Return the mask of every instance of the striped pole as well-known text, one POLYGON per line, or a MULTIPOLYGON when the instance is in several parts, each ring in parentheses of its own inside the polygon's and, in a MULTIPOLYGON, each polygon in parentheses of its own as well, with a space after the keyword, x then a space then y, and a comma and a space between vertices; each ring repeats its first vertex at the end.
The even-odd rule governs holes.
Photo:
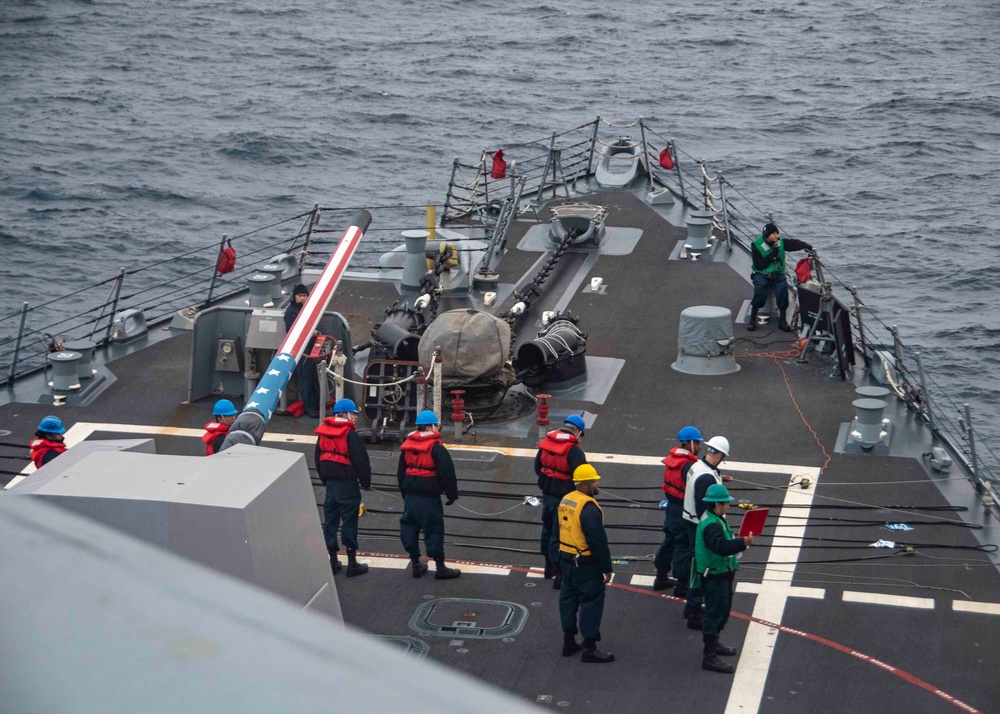
POLYGON ((355 217, 344 233, 302 309, 286 336, 277 353, 263 374, 256 389, 228 432, 220 451, 239 443, 258 445, 279 402, 280 397, 315 331, 318 323, 326 309, 354 253, 371 221, 371 214, 363 209, 355 217))

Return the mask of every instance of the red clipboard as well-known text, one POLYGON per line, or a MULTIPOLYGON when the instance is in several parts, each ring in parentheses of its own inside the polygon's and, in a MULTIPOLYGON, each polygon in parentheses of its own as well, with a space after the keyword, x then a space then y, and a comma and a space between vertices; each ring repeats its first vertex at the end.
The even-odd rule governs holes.
POLYGON ((761 534, 767 517, 769 513, 769 508, 759 508, 746 511, 743 517, 738 536, 743 537, 749 534, 756 536, 761 534))

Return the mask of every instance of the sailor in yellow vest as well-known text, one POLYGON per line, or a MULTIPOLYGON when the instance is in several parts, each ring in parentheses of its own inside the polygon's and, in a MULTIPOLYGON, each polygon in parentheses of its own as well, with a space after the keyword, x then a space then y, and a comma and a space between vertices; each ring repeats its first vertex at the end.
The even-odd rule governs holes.
POLYGON ((692 563, 693 576, 701 580, 705 603, 705 610, 702 622, 703 644, 704 642, 702 668, 711 671, 732 674, 735 670, 734 666, 719 659, 718 655, 731 656, 737 655, 737 650, 720 642, 719 635, 728 620, 732 604, 735 571, 740 567, 735 554, 747 549, 753 543, 753 535, 735 538, 725 516, 732 498, 724 484, 711 484, 703 499, 708 507, 702 515, 696 530, 694 559, 692 563))
POLYGON ((599 476, 591 464, 582 464, 575 469, 573 475, 575 490, 563 496, 557 511, 559 530, 559 553, 562 578, 560 593, 560 611, 564 640, 562 656, 570 656, 582 650, 581 662, 606 663, 614 661, 614 654, 597 649, 597 644, 600 640, 600 625, 603 613, 606 585, 612 578, 612 562, 603 520, 603 512, 594 497, 599 493, 599 476), (578 632, 584 636, 583 644, 575 640, 578 632))

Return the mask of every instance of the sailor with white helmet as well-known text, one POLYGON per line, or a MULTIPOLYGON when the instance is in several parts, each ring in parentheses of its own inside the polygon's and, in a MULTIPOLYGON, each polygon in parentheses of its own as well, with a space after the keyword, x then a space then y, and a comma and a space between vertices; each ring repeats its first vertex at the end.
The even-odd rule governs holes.
POLYGON ((315 452, 315 461, 320 478, 326 489, 324 501, 324 534, 333 572, 338 573, 342 566, 338 558, 339 548, 336 531, 340 525, 342 539, 347 551, 348 564, 346 576, 351 578, 368 572, 368 564, 357 563, 359 508, 361 504, 360 488, 371 491, 371 464, 365 445, 356 430, 358 411, 356 404, 350 399, 343 398, 334 403, 333 416, 324 419, 315 432, 318 436, 315 452))
MULTIPOLYGON (((730 447, 728 439, 722 436, 715 436, 704 443, 705 452, 701 459, 689 468, 685 492, 683 517, 687 523, 690 535, 690 542, 695 543, 695 532, 700 519, 707 507, 703 498, 711 485, 731 481, 732 477, 722 475, 719 470, 719 465, 729 455, 730 447)), ((689 586, 683 616, 687 618, 689 629, 700 630, 702 625, 703 594, 692 576, 689 586)))

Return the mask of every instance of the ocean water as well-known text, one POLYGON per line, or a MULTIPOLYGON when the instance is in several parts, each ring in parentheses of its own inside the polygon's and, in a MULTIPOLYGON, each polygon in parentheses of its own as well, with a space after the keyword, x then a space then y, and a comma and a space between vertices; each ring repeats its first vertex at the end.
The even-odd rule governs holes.
MULTIPOLYGON (((417 205, 442 201, 453 156, 475 159, 482 149, 535 138, 601 117, 628 122, 640 116, 727 178, 791 234, 815 244, 833 276, 853 286, 886 324, 897 324, 905 343, 920 347, 937 383, 956 404, 972 403, 977 427, 1000 447, 1000 43, 1000 6, 991 0, 887 0, 773 0, 769 2, 535 2, 471 3, 454 0, 226 2, 199 0, 33 0, 0 3, 0 316, 112 276, 120 265, 179 253, 320 205, 417 205)), ((129 280, 155 282, 163 277, 151 269, 129 280)))

